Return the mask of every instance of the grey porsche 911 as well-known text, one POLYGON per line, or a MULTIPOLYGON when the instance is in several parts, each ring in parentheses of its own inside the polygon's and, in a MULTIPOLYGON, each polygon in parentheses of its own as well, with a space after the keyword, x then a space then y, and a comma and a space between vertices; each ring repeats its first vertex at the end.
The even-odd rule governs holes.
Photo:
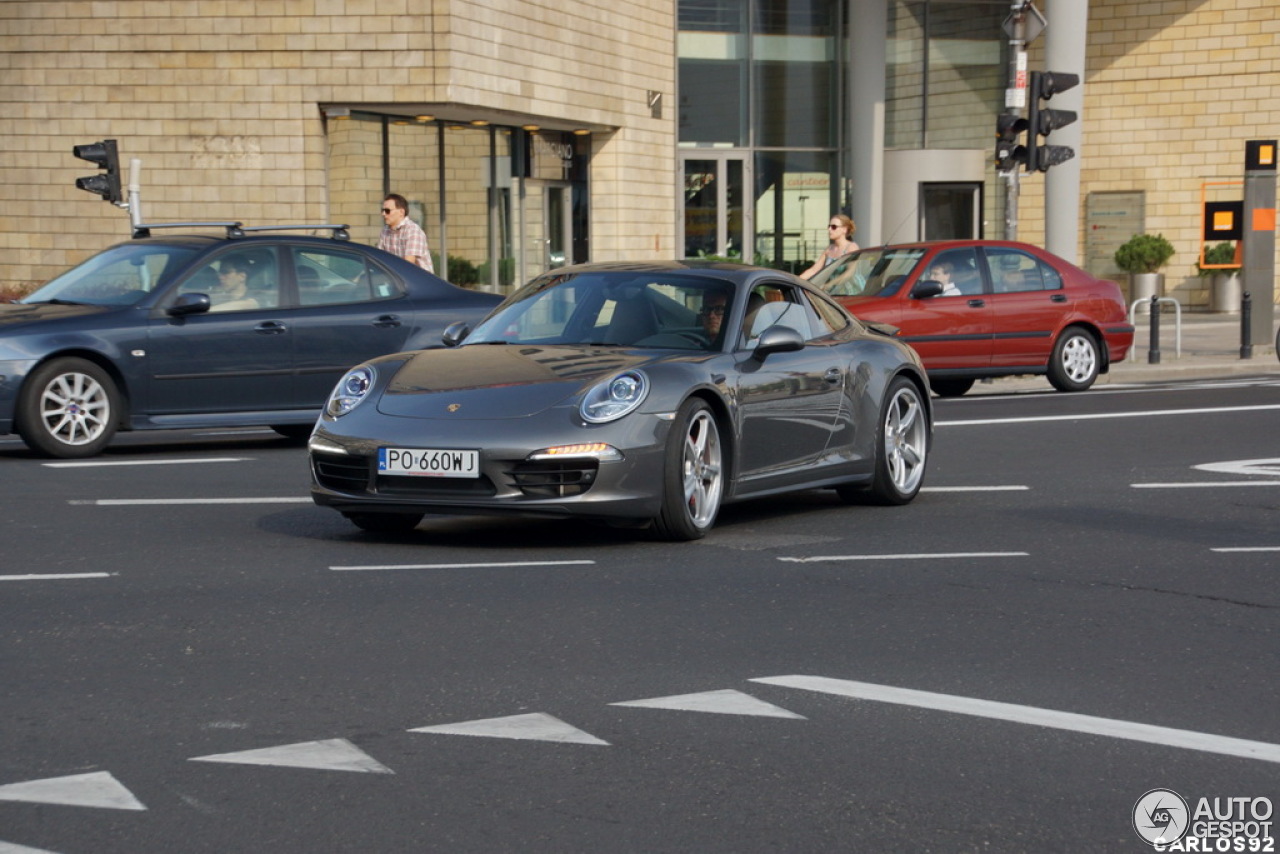
POLYGON ((332 392, 308 443, 313 497, 366 531, 410 531, 427 514, 512 514, 586 518, 649 530, 661 540, 692 540, 706 535, 724 503, 804 489, 833 488, 846 501, 904 505, 918 494, 924 478, 933 422, 927 376, 916 353, 885 330, 861 323, 821 292, 777 270, 710 262, 587 264, 551 271, 516 291, 472 330, 460 322, 445 331, 445 347, 382 356, 351 368, 332 392))

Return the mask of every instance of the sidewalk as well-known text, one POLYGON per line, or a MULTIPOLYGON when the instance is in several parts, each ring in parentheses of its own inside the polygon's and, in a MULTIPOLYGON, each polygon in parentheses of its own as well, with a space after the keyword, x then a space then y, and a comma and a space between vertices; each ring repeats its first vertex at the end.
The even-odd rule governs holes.
MULTIPOLYGON (((1280 379, 1280 362, 1276 355, 1274 334, 1263 341, 1252 341, 1252 359, 1241 359, 1241 321, 1239 313, 1217 313, 1185 310, 1181 314, 1180 337, 1175 313, 1168 311, 1160 315, 1160 363, 1150 364, 1150 313, 1139 310, 1136 317, 1134 343, 1129 355, 1123 362, 1111 365, 1110 372, 1099 376, 1095 388, 1111 384, 1153 382, 1226 376, 1273 375, 1280 379)), ((1052 388, 1043 376, 1024 376, 997 379, 989 383, 979 382, 969 394, 1016 391, 1025 389, 1052 388)))

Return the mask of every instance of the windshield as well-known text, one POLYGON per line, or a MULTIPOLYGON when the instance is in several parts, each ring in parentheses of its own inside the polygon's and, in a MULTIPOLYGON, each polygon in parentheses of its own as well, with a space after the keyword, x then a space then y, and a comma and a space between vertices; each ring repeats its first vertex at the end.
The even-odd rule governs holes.
POLYGON ((587 345, 704 351, 721 348, 723 336, 721 326, 729 310, 733 288, 729 283, 702 276, 634 271, 547 274, 530 283, 508 299, 465 340, 464 344, 587 345))
POLYGON ((124 244, 107 249, 57 277, 20 301, 25 304, 53 302, 118 306, 132 305, 166 283, 175 271, 183 268, 196 253, 196 249, 180 246, 145 244, 124 244))
POLYGON ((889 248, 884 247, 857 251, 840 259, 815 275, 810 282, 833 297, 860 297, 889 296, 897 292, 925 253, 925 249, 917 247, 889 248))

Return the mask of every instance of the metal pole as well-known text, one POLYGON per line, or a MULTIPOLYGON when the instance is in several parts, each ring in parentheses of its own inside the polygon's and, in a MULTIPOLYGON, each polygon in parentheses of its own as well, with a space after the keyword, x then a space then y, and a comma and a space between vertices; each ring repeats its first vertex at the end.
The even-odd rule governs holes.
MULTIPOLYGON (((1006 113, 1021 116, 1025 102, 1026 92, 1025 81, 1027 60, 1025 51, 1026 15, 1025 7, 1029 0, 1014 0, 1011 6, 1012 30, 1008 71, 1008 84, 1005 101, 1006 113)), ((1012 169, 1004 175, 1006 183, 1005 222, 1005 240, 1017 240, 1019 196, 1019 168, 1016 163, 1012 169)), ((1036 141, 1028 139, 1028 145, 1034 145, 1036 141)))
POLYGON ((1160 343, 1160 311, 1157 294, 1150 297, 1150 340, 1148 358, 1148 364, 1160 364, 1161 360, 1160 343))
POLYGON ((1251 329, 1252 305, 1250 292, 1245 291, 1242 298, 1241 309, 1241 336, 1240 359, 1252 359, 1253 353, 1251 329))

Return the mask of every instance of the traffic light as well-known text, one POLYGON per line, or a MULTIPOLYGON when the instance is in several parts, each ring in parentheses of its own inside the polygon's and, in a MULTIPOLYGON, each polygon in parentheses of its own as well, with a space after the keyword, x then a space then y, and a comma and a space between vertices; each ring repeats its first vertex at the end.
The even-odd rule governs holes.
POLYGON ((1007 173, 1016 170, 1020 164, 1026 164, 1029 152, 1028 148, 1021 144, 1021 134, 1029 128, 1029 120, 1015 114, 1006 113, 998 116, 997 123, 995 163, 998 173, 1007 173))
POLYGON ((1041 103, 1050 99, 1056 94, 1072 88, 1080 82, 1077 74, 1063 72, 1030 72, 1030 86, 1029 119, 1026 168, 1028 172, 1038 171, 1043 172, 1074 157, 1076 152, 1070 146, 1050 145, 1040 145, 1040 136, 1048 137, 1051 132, 1075 122, 1078 116, 1074 111, 1050 109, 1041 103))
POLYGON ((110 139, 94 143, 74 146, 73 153, 76 157, 96 164, 107 171, 100 174, 77 178, 75 184, 77 188, 98 194, 109 202, 118 203, 122 201, 121 187, 116 140, 110 139))

